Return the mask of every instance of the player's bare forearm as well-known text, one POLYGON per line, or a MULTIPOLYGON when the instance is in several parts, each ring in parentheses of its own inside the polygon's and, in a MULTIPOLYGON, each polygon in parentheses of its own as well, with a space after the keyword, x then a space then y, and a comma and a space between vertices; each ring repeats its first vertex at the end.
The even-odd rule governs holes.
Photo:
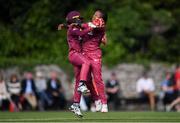
POLYGON ((105 33, 104 35, 101 42, 102 42, 102 44, 106 45, 107 43, 107 37, 105 33))

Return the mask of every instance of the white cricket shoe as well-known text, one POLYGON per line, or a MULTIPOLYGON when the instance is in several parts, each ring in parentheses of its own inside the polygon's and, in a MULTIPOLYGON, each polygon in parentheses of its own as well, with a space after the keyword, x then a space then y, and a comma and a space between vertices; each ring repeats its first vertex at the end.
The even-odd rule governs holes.
POLYGON ((69 110, 71 111, 80 118, 84 117, 83 116, 81 112, 79 104, 74 104, 70 106, 69 110))
POLYGON ((101 111, 102 107, 102 105, 101 100, 96 100, 95 102, 95 106, 96 112, 97 112, 101 111))
POLYGON ((78 88, 76 89, 83 94, 84 94, 91 92, 89 91, 84 83, 80 84, 78 88))
POLYGON ((104 113, 108 112, 108 108, 107 104, 102 104, 102 107, 101 112, 104 113))

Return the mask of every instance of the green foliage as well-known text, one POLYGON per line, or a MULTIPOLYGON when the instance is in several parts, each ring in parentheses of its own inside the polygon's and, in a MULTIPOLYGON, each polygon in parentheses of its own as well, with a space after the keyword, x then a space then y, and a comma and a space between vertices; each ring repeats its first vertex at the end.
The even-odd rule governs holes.
POLYGON ((57 31, 57 25, 64 22, 66 13, 71 10, 79 10, 87 21, 91 20, 91 18, 96 8, 102 8, 108 12, 108 17, 107 30, 108 42, 107 46, 102 46, 103 52, 103 60, 106 65, 112 66, 120 62, 131 62, 144 63, 148 61, 169 62, 169 63, 180 62, 180 22, 180 2, 177 0, 159 0, 154 1, 146 0, 110 0, 106 1, 98 0, 90 1, 86 0, 81 2, 76 0, 32 0, 19 2, 18 0, 1 0, 0 5, 0 66, 5 67, 11 65, 19 65, 30 66, 38 64, 52 64, 50 63, 58 64, 67 68, 72 68, 67 59, 68 51, 68 46, 66 40, 66 30, 62 31, 57 31))

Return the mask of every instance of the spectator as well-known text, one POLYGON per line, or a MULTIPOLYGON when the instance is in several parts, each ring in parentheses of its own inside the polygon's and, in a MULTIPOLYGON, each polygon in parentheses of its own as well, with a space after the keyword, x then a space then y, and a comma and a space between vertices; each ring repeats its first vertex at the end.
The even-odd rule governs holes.
POLYGON ((9 106, 9 98, 10 98, 9 94, 7 90, 7 87, 4 80, 2 75, 0 73, 0 106, 2 110, 7 110, 9 106))
POLYGON ((166 105, 170 103, 174 100, 175 96, 174 98, 174 92, 173 83, 174 82, 170 81, 171 75, 168 71, 166 74, 166 76, 165 80, 161 82, 161 88, 164 94, 162 95, 164 95, 163 100, 164 105, 166 105))
POLYGON ((29 72, 25 74, 25 78, 22 82, 22 88, 21 93, 24 98, 25 98, 32 108, 32 109, 36 109, 37 107, 37 101, 36 94, 37 96, 35 84, 33 78, 32 73, 29 72))
POLYGON ((18 75, 13 74, 12 76, 11 74, 10 81, 7 85, 8 85, 8 90, 10 94, 11 98, 11 99, 15 105, 15 107, 18 109, 16 110, 21 110, 22 108, 20 101, 20 94, 21 88, 21 84, 17 76, 18 75))
POLYGON ((176 99, 169 105, 166 107, 166 110, 169 111, 175 106, 176 110, 179 111, 180 111, 180 105, 179 107, 180 103, 180 66, 178 65, 177 64, 176 70, 174 76, 175 83, 174 87, 176 95, 176 99))
POLYGON ((151 110, 154 110, 155 108, 155 97, 154 93, 155 89, 154 81, 150 78, 147 76, 147 73, 143 73, 143 76, 137 81, 136 88, 137 92, 140 94, 140 98, 143 100, 146 99, 146 96, 149 100, 151 110))
POLYGON ((117 110, 119 106, 119 100, 120 102, 119 97, 120 88, 118 87, 120 87, 119 82, 116 77, 116 74, 113 72, 111 75, 111 79, 107 81, 106 86, 106 91, 108 98, 108 103, 112 102, 113 103, 113 107, 116 111, 117 110))
POLYGON ((51 78, 48 80, 47 85, 47 91, 50 99, 52 100, 53 104, 52 108, 55 109, 59 109, 57 108, 64 109, 66 105, 66 100, 64 94, 64 90, 58 78, 57 77, 57 73, 53 71, 52 73, 51 71, 51 78))
POLYGON ((48 105, 51 105, 52 102, 51 101, 48 97, 46 93, 47 85, 46 80, 42 73, 41 72, 37 72, 36 75, 35 83, 37 91, 38 97, 39 97, 38 106, 41 111, 43 111, 45 107, 45 104, 48 103, 48 105))

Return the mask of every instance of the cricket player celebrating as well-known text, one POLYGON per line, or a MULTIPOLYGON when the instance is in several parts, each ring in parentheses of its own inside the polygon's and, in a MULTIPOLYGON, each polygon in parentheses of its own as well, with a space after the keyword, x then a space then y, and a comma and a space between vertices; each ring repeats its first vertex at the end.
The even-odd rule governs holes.
MULTIPOLYGON (((74 11, 68 14, 66 18, 68 25, 67 38, 68 36, 68 43, 71 50, 71 44, 72 42, 77 44, 79 46, 75 48, 74 48, 72 53, 72 55, 70 51, 69 56, 69 58, 70 62, 74 65, 75 75, 76 80, 74 94, 74 102, 70 109, 72 111, 77 115, 82 118, 82 114, 80 110, 79 105, 81 93, 77 92, 79 91, 83 93, 85 93, 82 91, 87 90, 87 89, 84 83, 86 83, 91 92, 91 94, 95 102, 96 107, 96 111, 108 112, 107 111, 107 102, 105 96, 105 93, 103 93, 104 95, 100 96, 101 98, 101 100, 99 100, 97 89, 96 87, 96 92, 93 85, 92 82, 91 84, 92 80, 91 74, 89 71, 88 79, 88 83, 85 81, 87 77, 87 72, 89 69, 90 60, 89 57, 86 57, 80 53, 80 44, 78 40, 80 36, 83 41, 90 40, 91 40, 92 36, 92 28, 94 28, 101 27, 97 30, 103 33, 99 33, 102 34, 96 42, 99 44, 99 40, 103 41, 104 44, 106 40, 102 40, 104 35, 104 22, 102 18, 100 17, 103 15, 97 15, 96 19, 95 16, 98 12, 95 13, 93 21, 87 24, 81 24, 80 15, 78 12, 74 11), (86 67, 83 70, 83 67, 84 63, 86 67), (75 53, 74 49, 78 49, 75 53), (101 103, 102 101, 103 105, 101 107, 101 103), (86 77, 83 77, 83 75, 86 75, 86 77), (82 71, 85 69, 86 72, 82 71), (82 29, 83 26, 83 31, 82 29), (90 37, 88 36, 91 35, 90 37), (84 78, 82 79, 79 78, 84 78), (101 109, 102 107, 102 111, 101 109)), ((104 86, 102 81, 101 81, 97 84, 99 88, 99 84, 102 86, 104 86)), ((104 87, 100 88, 103 89, 101 93, 101 90, 100 93, 101 95, 104 90, 104 87)), ((85 45, 84 49, 90 50, 85 45)), ((102 78, 100 73, 98 77, 102 78)), ((63 25, 60 25, 60 29, 61 27, 63 25)), ((101 70, 101 66, 97 68, 100 68, 101 70)), ((85 53, 86 52, 82 53, 85 54, 85 53)), ((102 70, 98 71, 101 72, 101 71, 102 70)), ((92 55, 95 56, 97 55, 92 55)))
POLYGON ((105 29, 105 23, 107 20, 107 15, 102 12, 102 10, 97 10, 94 14, 92 18, 92 22, 95 26, 99 26, 100 24, 100 28, 95 28, 89 33, 83 36, 82 49, 83 55, 87 57, 89 59, 91 66, 91 71, 93 75, 99 95, 100 101, 101 104, 102 102, 102 106, 100 109, 99 107, 95 109, 98 111, 98 110, 102 112, 108 112, 107 99, 105 93, 105 87, 104 83, 102 79, 102 72, 101 67, 102 69, 102 62, 101 64, 102 58, 102 52, 100 46, 101 42, 102 43, 106 44, 105 29))
MULTIPOLYGON (((82 20, 81 21, 80 13, 76 11, 69 12, 66 18, 68 28, 67 33, 67 39, 69 47, 69 60, 74 67, 74 71, 76 80, 75 82, 74 97, 74 102, 72 106, 71 104, 70 110, 76 114, 77 116, 82 117, 82 113, 81 113, 79 105, 81 96, 81 93, 87 93, 89 89, 94 100, 98 100, 99 96, 98 98, 97 92, 94 89, 92 82, 92 78, 90 73, 89 72, 90 63, 89 60, 84 57, 81 52, 82 48, 81 47, 81 37, 93 30, 93 28, 89 26, 87 28, 83 29, 81 28, 80 24, 82 20), (87 75, 88 77, 88 83, 87 80, 87 75), (86 88, 88 87, 88 89, 86 88), (87 87, 86 86, 87 84, 87 87)), ((61 27, 63 25, 60 25, 60 29, 61 27)))

